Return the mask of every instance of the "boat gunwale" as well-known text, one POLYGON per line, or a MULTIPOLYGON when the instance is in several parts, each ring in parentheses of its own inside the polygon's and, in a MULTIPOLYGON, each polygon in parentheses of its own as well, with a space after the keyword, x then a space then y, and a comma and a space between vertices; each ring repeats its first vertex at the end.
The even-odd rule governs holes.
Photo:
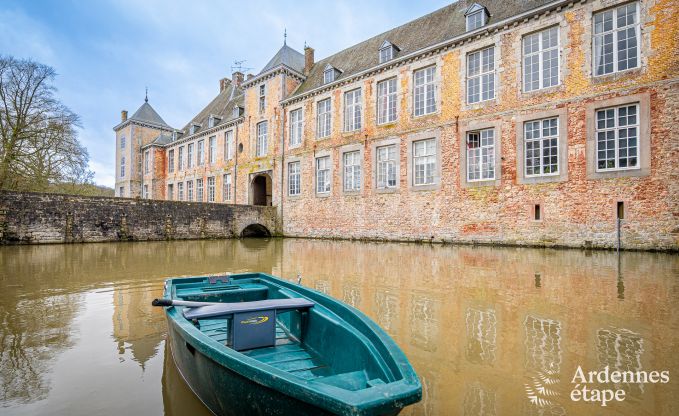
MULTIPOLYGON (((384 355, 364 333, 341 317, 328 305, 342 309, 354 316, 372 332, 390 355, 393 363, 389 370, 397 380, 363 389, 352 391, 330 385, 303 379, 234 350, 209 337, 184 318, 179 309, 175 307, 165 307, 167 315, 175 325, 180 336, 204 356, 221 366, 272 390, 280 391, 280 382, 284 381, 289 387, 284 394, 331 412, 357 414, 382 408, 386 411, 402 408, 421 399, 422 389, 420 381, 404 353, 385 331, 359 310, 316 290, 294 284, 265 273, 238 273, 229 277, 244 277, 263 278, 273 284, 315 301, 314 297, 321 298, 319 304, 342 320, 343 324, 357 332, 361 341, 384 362, 384 355), (397 368, 400 374, 394 374, 392 367, 397 368), (388 393, 389 401, 383 399, 388 393)), ((178 280, 184 280, 188 277, 167 278, 165 285, 165 297, 174 298, 175 293, 173 289, 178 280)), ((206 276, 196 276, 188 278, 201 278, 206 276)))

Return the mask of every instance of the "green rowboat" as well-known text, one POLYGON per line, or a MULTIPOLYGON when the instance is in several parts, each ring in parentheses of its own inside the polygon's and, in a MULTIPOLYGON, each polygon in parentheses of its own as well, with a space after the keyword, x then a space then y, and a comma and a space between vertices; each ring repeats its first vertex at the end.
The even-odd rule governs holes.
POLYGON ((222 415, 396 415, 403 407, 421 400, 421 383, 404 354, 386 333, 361 312, 324 294, 263 273, 243 273, 228 275, 168 279, 165 284, 164 299, 154 300, 154 306, 165 306, 168 320, 170 349, 178 370, 196 395, 214 414, 222 415))

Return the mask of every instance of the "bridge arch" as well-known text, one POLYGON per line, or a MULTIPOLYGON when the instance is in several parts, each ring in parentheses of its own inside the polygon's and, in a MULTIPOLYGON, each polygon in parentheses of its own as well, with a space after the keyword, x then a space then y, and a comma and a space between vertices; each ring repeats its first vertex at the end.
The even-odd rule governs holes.
POLYGON ((240 235, 241 238, 268 238, 272 236, 272 235, 269 229, 263 225, 258 223, 248 224, 241 232, 240 235))

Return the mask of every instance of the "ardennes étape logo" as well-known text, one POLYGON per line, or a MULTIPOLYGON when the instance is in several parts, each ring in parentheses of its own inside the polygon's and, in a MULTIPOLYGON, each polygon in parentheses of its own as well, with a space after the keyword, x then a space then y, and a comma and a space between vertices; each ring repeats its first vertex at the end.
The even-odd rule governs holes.
POLYGON ((269 318, 268 316, 255 316, 257 317, 252 317, 245 320, 243 320, 239 323, 244 324, 256 325, 261 324, 266 322, 270 319, 269 318))

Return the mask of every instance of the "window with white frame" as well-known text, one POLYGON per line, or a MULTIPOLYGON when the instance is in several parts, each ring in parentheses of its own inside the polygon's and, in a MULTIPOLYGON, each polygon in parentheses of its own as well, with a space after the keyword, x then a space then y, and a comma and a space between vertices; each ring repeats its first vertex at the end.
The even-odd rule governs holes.
POLYGON ((359 130, 362 124, 362 94, 360 88, 344 93, 344 100, 345 109, 344 114, 344 122, 345 132, 359 130))
POLYGON ((148 185, 144 184, 146 185, 143 185, 143 196, 142 194, 143 199, 149 199, 149 194, 148 185))
POLYGON ((184 169, 184 147, 182 146, 181 145, 178 149, 178 170, 181 171, 184 169))
POLYGON ((232 197, 232 179, 231 174, 224 174, 223 177, 223 200, 226 201, 230 201, 232 197))
POLYGON ((150 153, 148 150, 144 152, 144 173, 147 174, 150 172, 150 153))
POLYGON ((290 162, 288 165, 288 187, 290 196, 295 196, 300 195, 301 191, 301 165, 299 161, 294 162, 290 162))
POLYGON ((394 49, 392 45, 386 45, 388 46, 383 46, 379 51, 379 63, 383 63, 393 59, 393 53, 394 49))
POLYGON ((344 191, 350 192, 355 191, 359 191, 361 187, 361 156, 360 151, 352 151, 343 153, 344 181, 344 191))
POLYGON ((174 185, 172 184, 168 184, 167 193, 167 200, 174 200, 174 185))
POLYGON ((194 199, 194 184, 193 180, 186 182, 187 192, 187 201, 193 201, 194 199))
POLYGON ((529 121, 524 123, 525 177, 559 174, 559 145, 558 141, 559 131, 559 121, 557 117, 545 119, 529 121))
POLYGON ((486 15, 484 10, 482 9, 469 14, 466 17, 466 31, 474 30, 485 25, 485 21, 486 15))
POLYGON ((189 143, 187 146, 187 166, 188 168, 192 168, 194 164, 194 143, 189 143))
POLYGON ((225 132, 225 147, 224 151, 225 159, 229 160, 233 158, 233 145, 234 147, 233 138, 233 130, 230 130, 225 132))
POLYGON ((259 87, 259 112, 262 113, 265 111, 266 107, 266 84, 261 84, 259 87))
POLYGON ((639 104, 632 104, 616 107, 596 110, 596 134, 597 156, 597 171, 632 169, 639 168, 639 104))
POLYGON ((174 149, 170 149, 168 152, 168 171, 169 173, 173 173, 175 168, 174 165, 174 149))
POLYGON ((326 84, 331 82, 335 80, 336 71, 334 67, 333 69, 329 64, 324 71, 323 76, 323 83, 326 84))
POLYGON ((183 201, 184 199, 184 184, 183 182, 179 182, 177 185, 178 196, 178 200, 183 201))
POLYGON ((380 189, 395 188, 397 184, 397 178, 396 174, 397 168, 397 150, 396 145, 387 145, 387 146, 376 147, 377 175, 377 188, 380 189))
POLYGON ((204 163, 204 158, 205 160, 204 153, 204 140, 199 140, 197 143, 197 165, 201 167, 204 163))
POLYGON ((290 111, 290 134, 289 132, 290 140, 290 147, 294 147, 300 145, 302 141, 303 125, 303 112, 301 108, 290 111))
POLYGON ((124 187, 119 187, 119 196, 122 197, 124 196, 124 187))
POLYGON ((635 68, 639 66, 639 42, 640 34, 638 2, 633 2, 621 6, 595 13, 593 19, 594 74, 598 76, 635 68))
POLYGON ((329 193, 331 189, 330 164, 330 158, 331 157, 327 156, 316 158, 316 193, 329 193))
POLYGON ((120 176, 121 178, 125 176, 125 170, 126 160, 124 156, 122 158, 121 156, 120 167, 120 176))
POLYGON ((204 194, 204 189, 203 180, 201 177, 200 179, 196 179, 196 200, 199 202, 203 202, 204 194))
POLYGON ((384 80, 377 83, 377 123, 382 124, 396 121, 397 113, 396 107, 397 103, 397 78, 392 78, 390 79, 384 80))
POLYGON ((495 151, 494 128, 468 132, 466 137, 467 151, 467 181, 479 181, 495 179, 495 151))
POLYGON ((210 164, 214 164, 216 161, 216 136, 212 136, 209 138, 208 159, 210 164))
POLYGON ((207 180, 207 201, 210 202, 215 202, 215 191, 216 193, 215 187, 216 183, 215 181, 215 177, 208 177, 207 180))
POLYGON ((126 140, 125 136, 121 136, 120 141, 120 148, 123 149, 125 148, 126 144, 126 140))
POLYGON ((256 156, 259 157, 266 155, 268 151, 268 142, 267 138, 268 130, 268 121, 264 121, 257 124, 257 129, 256 152, 256 156))
POLYGON ((317 103, 317 138, 322 138, 330 136, 331 132, 331 98, 326 99, 322 100, 317 103))
POLYGON ((214 127, 215 123, 214 122, 215 120, 213 116, 209 116, 208 121, 208 128, 210 128, 214 127))
POLYGON ((435 92, 436 88, 435 81, 435 76, 436 66, 431 66, 429 67, 414 71, 413 75, 414 81, 414 92, 413 96, 414 102, 414 115, 419 116, 432 113, 436 111, 436 103, 435 92))
POLYGON ((523 85, 526 92, 554 86, 559 84, 559 34, 558 25, 523 37, 523 85))
POLYGON ((436 162, 436 141, 434 138, 416 141, 412 142, 413 150, 413 185, 415 186, 435 184, 436 162))
POLYGON ((495 98, 495 71, 494 46, 481 50, 467 54, 467 103, 469 104, 489 100, 495 98))

